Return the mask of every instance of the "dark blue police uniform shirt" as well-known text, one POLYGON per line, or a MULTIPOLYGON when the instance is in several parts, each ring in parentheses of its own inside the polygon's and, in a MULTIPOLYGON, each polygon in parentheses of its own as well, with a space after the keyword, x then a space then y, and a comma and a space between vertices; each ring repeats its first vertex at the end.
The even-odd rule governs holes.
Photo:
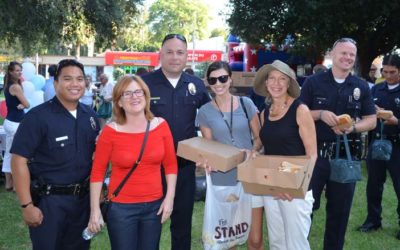
MULTIPOLYGON (((374 85, 371 91, 372 97, 375 104, 381 108, 392 111, 395 117, 400 118, 400 85, 393 89, 389 90, 387 82, 385 82, 378 84, 374 85)), ((384 125, 384 134, 390 136, 398 136, 400 132, 400 123, 397 125, 384 125)), ((380 133, 380 122, 378 118, 378 123, 374 131, 380 133)))
POLYGON ((142 76, 142 79, 146 82, 150 89, 151 95, 151 110, 155 116, 163 117, 169 124, 174 139, 175 149, 179 141, 197 136, 195 126, 195 119, 198 109, 203 105, 211 100, 204 83, 201 79, 183 72, 175 89, 163 73, 161 69, 159 69, 151 73, 142 76))
POLYGON ((92 164, 92 157, 95 147, 95 141, 99 131, 99 123, 95 112, 90 108, 83 104, 79 103, 77 109, 77 118, 74 118, 70 112, 62 106, 56 96, 54 98, 30 110, 25 116, 20 124, 15 136, 10 152, 19 155, 28 159, 28 165, 32 178, 37 178, 42 177, 46 183, 52 184, 65 185, 79 183, 86 179, 89 176, 92 164))
MULTIPOLYGON (((311 110, 329 110, 337 115, 348 114, 353 118, 360 118, 363 116, 371 115, 375 114, 375 109, 368 83, 361 79, 350 74, 341 85, 335 81, 331 70, 317 74, 307 78, 302 86, 300 98, 309 108, 311 110)), ((336 135, 328 125, 319 119, 316 123, 317 138, 318 142, 332 142, 336 140, 336 135)), ((352 137, 356 135, 349 135, 352 137)))

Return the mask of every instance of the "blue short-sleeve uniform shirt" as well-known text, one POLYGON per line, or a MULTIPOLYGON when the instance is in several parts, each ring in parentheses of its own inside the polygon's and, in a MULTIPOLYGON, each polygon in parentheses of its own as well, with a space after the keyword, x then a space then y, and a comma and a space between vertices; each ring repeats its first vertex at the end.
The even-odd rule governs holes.
POLYGON ((160 69, 141 77, 149 87, 151 94, 151 110, 155 116, 163 117, 169 124, 174 139, 175 147, 179 141, 186 139, 191 138, 196 136, 195 119, 198 109, 203 105, 211 100, 204 83, 201 79, 183 72, 176 87, 174 88, 160 69))
MULTIPOLYGON (((373 86, 371 90, 373 100, 376 105, 383 109, 392 111, 395 117, 400 117, 400 85, 390 90, 386 81, 384 82, 373 86)), ((398 136, 400 133, 400 123, 397 125, 384 125, 384 134, 390 136, 398 136)), ((374 131, 380 134, 380 122, 376 127, 374 131)))
MULTIPOLYGON (((310 110, 329 110, 337 115, 346 114, 350 115, 354 119, 364 116, 376 114, 368 83, 363 80, 350 74, 343 83, 338 84, 335 80, 331 70, 308 77, 302 86, 300 100, 307 105, 310 110)), ((321 120, 316 121, 317 140, 320 141, 331 142, 336 140, 336 136, 330 127, 321 120)))
POLYGON ((79 103, 77 107, 77 116, 76 118, 67 110, 63 106, 55 96, 54 98, 32 109, 26 114, 17 131, 10 152, 21 156, 28 159, 28 165, 32 178, 43 178, 46 183, 52 184, 65 185, 79 183, 86 179, 90 173, 92 162, 92 158, 95 147, 95 141, 99 131, 99 125, 97 117, 93 110, 86 106, 79 103))

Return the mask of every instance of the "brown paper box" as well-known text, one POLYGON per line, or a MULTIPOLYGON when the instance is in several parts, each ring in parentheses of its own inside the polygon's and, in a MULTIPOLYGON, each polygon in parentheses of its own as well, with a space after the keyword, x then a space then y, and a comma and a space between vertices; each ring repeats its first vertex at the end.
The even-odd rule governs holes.
POLYGON ((252 72, 239 72, 233 71, 231 77, 232 81, 232 85, 235 87, 252 87, 255 76, 256 73, 252 72))
POLYGON ((232 72, 231 78, 232 80, 232 84, 233 86, 237 86, 241 84, 242 80, 242 72, 234 72, 236 71, 232 72))
POLYGON ((254 159, 242 163, 238 165, 238 180, 242 182, 245 192, 260 195, 268 195, 275 196, 281 193, 287 193, 296 198, 304 198, 308 188, 312 174, 313 168, 310 158, 305 156, 283 156, 261 155, 254 159), (283 161, 286 161, 293 164, 302 166, 303 168, 294 173, 282 172, 277 169, 283 161))
POLYGON ((245 157, 245 152, 240 151, 238 148, 228 145, 224 144, 214 141, 205 139, 201 137, 196 137, 181 141, 178 144, 177 155, 181 157, 192 161, 197 162, 203 159, 207 159, 209 165, 215 169, 220 171, 225 172, 234 168, 240 163, 244 161, 245 157))

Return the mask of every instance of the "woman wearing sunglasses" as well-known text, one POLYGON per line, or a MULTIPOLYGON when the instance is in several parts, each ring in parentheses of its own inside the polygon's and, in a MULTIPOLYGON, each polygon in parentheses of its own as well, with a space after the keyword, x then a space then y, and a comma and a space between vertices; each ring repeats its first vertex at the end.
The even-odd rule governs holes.
MULTIPOLYGON (((232 73, 228 63, 222 61, 218 61, 211 64, 206 72, 207 81, 215 97, 213 100, 201 107, 196 118, 196 124, 198 124, 204 138, 217 141, 226 144, 234 146, 238 148, 246 150, 249 155, 253 151, 258 151, 263 147, 259 138, 260 123, 257 115, 258 111, 250 98, 235 96, 230 93, 230 89, 232 82, 231 75, 232 73)), ((198 162, 197 165, 204 167, 211 176, 211 181, 213 186, 232 186, 241 185, 237 180, 237 167, 227 172, 214 171, 214 166, 209 166, 206 159, 202 162, 198 162)), ((263 206, 261 200, 258 205, 253 204, 252 215, 256 222, 251 225, 249 245, 251 245, 253 227, 258 227, 261 231, 262 221, 262 208, 254 208, 263 206)), ((258 197, 254 197, 253 202, 254 204, 256 198, 258 197)))

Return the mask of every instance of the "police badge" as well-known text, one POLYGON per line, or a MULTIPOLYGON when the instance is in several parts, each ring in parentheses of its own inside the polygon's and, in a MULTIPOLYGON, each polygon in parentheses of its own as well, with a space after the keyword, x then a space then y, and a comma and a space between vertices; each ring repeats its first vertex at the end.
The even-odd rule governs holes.
POLYGON ((191 95, 195 95, 197 91, 196 89, 196 85, 195 87, 194 82, 193 84, 192 82, 188 84, 188 90, 191 95))
POLYGON ((400 97, 399 99, 398 97, 394 99, 395 105, 398 110, 400 107, 400 97))
POLYGON ((353 92, 353 96, 354 100, 358 101, 360 99, 361 93, 360 89, 359 88, 355 88, 353 92))
POLYGON ((90 123, 93 130, 96 130, 97 124, 96 126, 96 122, 94 118, 95 117, 90 117, 90 123))

